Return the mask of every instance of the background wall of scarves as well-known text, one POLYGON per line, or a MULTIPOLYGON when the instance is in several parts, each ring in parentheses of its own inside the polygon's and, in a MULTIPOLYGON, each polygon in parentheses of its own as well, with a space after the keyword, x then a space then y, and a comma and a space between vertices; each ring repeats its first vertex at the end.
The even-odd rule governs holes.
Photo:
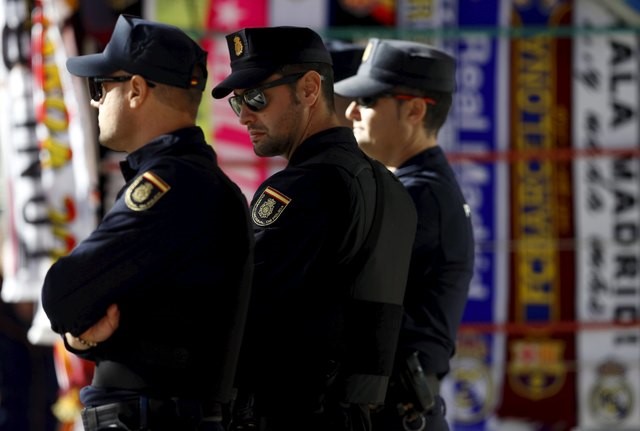
MULTIPOLYGON (((306 25, 329 37, 363 41, 370 36, 422 40, 446 50, 459 61, 454 110, 439 138, 455 168, 472 210, 476 241, 476 269, 452 370, 444 385, 452 428, 456 431, 531 430, 640 430, 640 181, 640 88, 639 2, 619 0, 433 0, 102 0, 54 1, 0 0, 3 63, 0 67, 0 145, 2 160, 3 300, 37 302, 44 272, 57 257, 67 252, 95 226, 98 205, 108 207, 118 186, 117 155, 98 149, 84 82, 71 80, 64 67, 64 59, 80 46, 86 54, 108 40, 117 13, 127 10, 186 29, 209 51, 209 81, 198 121, 218 153, 221 166, 237 182, 248 197, 265 178, 285 165, 283 160, 256 158, 245 130, 225 102, 208 98, 210 87, 230 73, 224 35, 241 27, 271 25, 306 25), (92 48, 87 37, 75 40, 66 20, 68 16, 95 41, 92 48)), ((76 388, 81 380, 72 361, 57 361, 60 388, 76 388)), ((51 343, 54 338, 38 315, 28 333, 33 343, 51 343)))
MULTIPOLYGON (((6 12, 16 12, 5 17, 6 31, 3 40, 3 56, 4 64, 2 93, 2 153, 4 189, 3 281, 2 296, 6 302, 32 301, 38 302, 44 275, 53 261, 66 254, 96 226, 98 203, 97 156, 95 142, 94 122, 88 111, 88 103, 78 103, 88 99, 84 83, 73 80, 66 71, 65 62, 74 43, 64 44, 59 23, 69 12, 65 2, 36 1, 31 12, 17 1, 5 0, 6 12)), ((29 337, 34 344, 46 343, 51 344, 55 338, 48 327, 48 320, 43 326, 37 319, 29 337)))

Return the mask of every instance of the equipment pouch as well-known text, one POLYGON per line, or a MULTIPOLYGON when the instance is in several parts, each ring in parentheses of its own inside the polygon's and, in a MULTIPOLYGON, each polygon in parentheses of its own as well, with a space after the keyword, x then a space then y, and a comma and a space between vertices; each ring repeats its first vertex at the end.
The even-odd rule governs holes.
MULTIPOLYGON (((427 412, 433 408, 435 403, 435 395, 432 390, 427 376, 424 371, 419 361, 417 352, 415 352, 407 358, 399 376, 405 388, 410 399, 408 400, 410 404, 413 404, 413 410, 418 413, 422 413, 427 412)), ((406 411, 400 413, 405 415, 406 411)))

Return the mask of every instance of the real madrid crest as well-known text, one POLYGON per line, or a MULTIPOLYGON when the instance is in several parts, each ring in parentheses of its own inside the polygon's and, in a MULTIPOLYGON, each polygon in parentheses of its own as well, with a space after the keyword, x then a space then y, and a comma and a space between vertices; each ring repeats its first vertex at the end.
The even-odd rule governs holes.
POLYGON ((487 419, 494 405, 495 383, 489 367, 492 359, 490 343, 484 335, 467 333, 460 335, 456 344, 456 353, 451 362, 451 375, 454 383, 455 419, 463 425, 475 425, 487 419))
POLYGON ((143 211, 148 209, 154 205, 170 188, 160 177, 149 171, 136 178, 127 189, 125 195, 125 202, 128 208, 134 211, 143 211))
POLYGON ((287 206, 291 201, 291 199, 273 188, 267 187, 256 201, 252 209, 252 218, 254 223, 259 226, 266 226, 275 222, 287 206))
POLYGON ((607 359, 596 367, 597 379, 590 389, 589 400, 589 412, 594 418, 594 419, 608 428, 624 423, 633 413, 634 407, 638 405, 634 397, 633 387, 628 382, 630 372, 627 366, 621 361, 611 359, 607 359))

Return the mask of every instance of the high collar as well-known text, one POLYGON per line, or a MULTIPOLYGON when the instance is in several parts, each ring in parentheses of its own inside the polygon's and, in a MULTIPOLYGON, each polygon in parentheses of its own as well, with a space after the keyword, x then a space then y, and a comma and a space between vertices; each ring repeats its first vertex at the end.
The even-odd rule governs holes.
POLYGON ((299 147, 293 153, 289 161, 289 165, 294 166, 301 163, 326 150, 327 145, 343 145, 357 147, 357 143, 351 129, 347 127, 336 127, 323 130, 311 136, 301 143, 299 147))
POLYGON ((197 148, 201 148, 203 144, 206 145, 203 130, 196 126, 176 130, 168 134, 161 135, 155 138, 137 150, 127 155, 126 159, 120 163, 121 171, 126 181, 128 181, 135 176, 146 161, 153 159, 163 154, 180 154, 193 152, 197 152, 197 148))
POLYGON ((434 146, 420 152, 407 160, 399 167, 394 172, 397 177, 400 177, 411 173, 421 169, 425 165, 445 157, 443 150, 440 146, 434 146))

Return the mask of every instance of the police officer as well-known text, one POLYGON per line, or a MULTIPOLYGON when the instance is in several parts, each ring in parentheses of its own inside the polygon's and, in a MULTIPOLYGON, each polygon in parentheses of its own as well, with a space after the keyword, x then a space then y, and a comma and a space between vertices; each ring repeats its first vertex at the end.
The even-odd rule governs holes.
POLYGON ((236 429, 336 431, 370 429, 368 404, 383 403, 396 346, 411 246, 415 232, 416 214, 409 196, 396 178, 387 169, 360 151, 350 128, 340 127, 334 108, 332 59, 318 34, 305 27, 246 28, 226 36, 231 60, 231 74, 213 88, 213 98, 222 98, 232 93, 228 101, 247 130, 257 156, 284 156, 289 164, 259 185, 250 205, 256 241, 254 283, 246 337, 238 377, 239 392, 233 425, 236 429))
POLYGON ((206 80, 206 53, 180 29, 122 14, 103 53, 70 58, 66 66, 72 74, 88 78, 92 106, 98 109, 99 143, 111 149, 128 153, 120 168, 126 181, 115 203, 96 229, 67 256, 59 259, 47 273, 41 299, 54 331, 62 334, 67 349, 96 363, 93 383, 81 390, 82 417, 85 430, 219 430, 221 405, 230 400, 237 357, 242 336, 251 281, 253 241, 246 198, 217 165, 215 153, 195 121, 206 80))
POLYGON ((383 163, 392 170, 410 193, 418 213, 418 224, 405 300, 405 312, 396 361, 396 369, 388 397, 386 409, 373 416, 376 428, 387 430, 447 430, 444 403, 439 394, 440 381, 449 372, 449 361, 455 350, 456 333, 466 304, 474 259, 474 243, 469 210, 453 172, 437 142, 437 134, 447 118, 455 85, 455 61, 447 54, 427 45, 414 42, 371 38, 365 50, 356 75, 336 83, 335 90, 338 94, 355 99, 347 109, 347 117, 352 120, 355 135, 359 145, 367 154, 383 163))

